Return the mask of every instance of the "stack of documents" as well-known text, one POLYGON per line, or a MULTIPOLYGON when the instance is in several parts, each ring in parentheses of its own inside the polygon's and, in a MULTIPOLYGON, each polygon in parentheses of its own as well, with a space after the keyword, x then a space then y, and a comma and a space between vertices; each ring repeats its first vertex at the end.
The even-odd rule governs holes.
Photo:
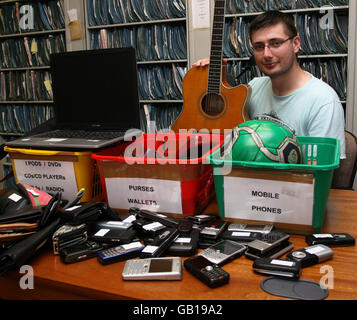
POLYGON ((23 2, 17 2, 6 4, 0 6, 0 35, 13 34, 27 32, 41 31, 61 29, 65 29, 65 21, 63 7, 63 1, 59 0, 52 0, 48 1, 40 1, 33 3, 31 1, 23 2), (31 5, 31 11, 27 10, 24 12, 33 12, 33 19, 22 20, 20 12, 22 5, 31 5))
POLYGON ((139 92, 139 100, 182 100, 182 82, 188 67, 183 67, 177 64, 171 63, 169 64, 140 65, 138 68, 139 92))
POLYGON ((104 29, 92 31, 90 33, 90 49, 116 48, 133 47, 136 49, 137 61, 171 60, 183 59, 187 59, 187 51, 186 28, 183 24, 154 24, 150 25, 144 25, 132 27, 127 27, 104 29))
POLYGON ((332 25, 331 21, 324 24, 324 20, 321 20, 318 13, 307 13, 297 15, 297 26, 298 32, 301 38, 301 48, 302 54, 330 54, 347 53, 347 29, 342 31, 342 24, 340 20, 344 18, 336 14, 333 14, 334 20, 332 25))
POLYGON ((153 1, 131 0, 86 0, 89 26, 98 26, 112 24, 119 24, 135 22, 160 20, 178 18, 184 18, 186 15, 186 6, 184 0, 157 0, 153 1))
POLYGON ((150 104, 144 104, 140 110, 141 122, 142 130, 147 133, 162 132, 169 132, 174 122, 182 110, 183 106, 182 104, 177 104, 161 103, 156 105, 150 104))
POLYGON ((66 51, 65 35, 61 32, 60 34, 48 35, 38 37, 6 38, 0 42, 0 56, 4 58, 0 60, 0 68, 32 67, 41 66, 50 66, 50 54, 60 52, 66 51))
POLYGON ((332 87, 334 88, 340 99, 342 101, 346 100, 347 96, 347 60, 346 56, 341 58, 317 59, 301 59, 300 64, 304 70, 309 72, 318 78, 328 83, 332 87))
POLYGON ((50 119, 54 116, 53 107, 49 105, 0 105, 0 132, 19 133, 24 133, 28 132, 42 123, 50 119))
POLYGON ((14 101, 18 100, 22 101, 27 100, 35 101, 52 100, 53 98, 52 94, 51 81, 51 74, 47 71, 26 70, 24 71, 18 71, 0 72, 0 101, 14 101))

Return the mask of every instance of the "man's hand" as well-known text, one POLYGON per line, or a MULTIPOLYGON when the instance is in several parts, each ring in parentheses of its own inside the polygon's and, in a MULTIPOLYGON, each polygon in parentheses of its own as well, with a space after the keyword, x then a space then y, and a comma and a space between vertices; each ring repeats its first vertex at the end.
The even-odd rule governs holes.
MULTIPOLYGON (((203 67, 208 66, 210 61, 209 58, 203 58, 205 59, 201 59, 192 64, 193 67, 203 67)), ((222 64, 225 65, 226 65, 228 60, 227 58, 223 58, 222 60, 222 64)))

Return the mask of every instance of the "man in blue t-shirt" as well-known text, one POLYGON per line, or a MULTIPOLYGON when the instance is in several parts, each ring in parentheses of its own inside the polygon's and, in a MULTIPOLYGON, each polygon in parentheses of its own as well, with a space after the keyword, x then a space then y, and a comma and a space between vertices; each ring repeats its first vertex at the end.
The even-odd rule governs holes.
MULTIPOLYGON (((272 118, 280 120, 298 136, 334 137, 340 140, 341 152, 341 159, 345 158, 344 114, 342 106, 336 93, 332 87, 303 70, 298 63, 297 54, 300 49, 301 41, 296 29, 293 16, 277 11, 269 11, 257 16, 250 24, 249 35, 254 52, 255 61, 260 70, 264 73, 265 77, 258 77, 249 82, 252 89, 248 110, 251 119, 267 119, 272 118)), ((208 65, 209 59, 202 59, 193 64, 193 66, 200 67, 208 65)))

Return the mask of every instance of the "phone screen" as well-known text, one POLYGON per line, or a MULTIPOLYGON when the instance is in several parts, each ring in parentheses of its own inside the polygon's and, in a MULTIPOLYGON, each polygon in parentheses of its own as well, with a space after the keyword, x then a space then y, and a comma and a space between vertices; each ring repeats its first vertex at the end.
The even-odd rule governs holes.
POLYGON ((150 262, 149 273, 164 272, 171 272, 172 270, 172 262, 174 262, 170 259, 162 259, 158 260, 151 260, 150 262))
POLYGON ((259 231, 263 231, 266 227, 266 225, 250 224, 246 224, 245 229, 255 230, 259 231))
POLYGON ((214 246, 214 249, 225 254, 229 255, 234 253, 238 250, 239 250, 244 246, 238 245, 240 244, 235 245, 230 242, 224 241, 221 242, 214 246))

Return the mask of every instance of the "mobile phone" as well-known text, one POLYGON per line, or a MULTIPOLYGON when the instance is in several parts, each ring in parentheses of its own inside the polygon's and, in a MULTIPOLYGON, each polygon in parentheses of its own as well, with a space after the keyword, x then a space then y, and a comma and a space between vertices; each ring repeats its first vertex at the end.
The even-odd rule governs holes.
POLYGON ((211 222, 200 231, 200 236, 208 238, 212 238, 215 239, 219 237, 220 235, 225 229, 228 224, 228 222, 223 220, 215 220, 211 222))
POLYGON ((200 252, 199 255, 204 257, 211 262, 218 265, 223 265, 241 256, 245 252, 247 248, 246 246, 233 241, 227 240, 223 240, 213 245, 200 252))
POLYGON ((215 220, 217 219, 217 215, 207 215, 201 214, 203 215, 198 215, 188 216, 188 219, 192 220, 195 224, 200 224, 205 223, 210 221, 215 220))
POLYGON ((200 231, 196 229, 192 229, 189 233, 185 232, 186 233, 179 233, 178 237, 174 240, 165 252, 165 254, 177 256, 191 256, 195 254, 198 248, 199 232, 200 231))
POLYGON ((99 243, 89 240, 83 243, 74 245, 70 247, 64 249, 60 251, 60 257, 62 262, 68 264, 77 262, 89 259, 97 256, 97 251, 101 250, 107 246, 106 244, 99 243))
POLYGON ((145 246, 138 241, 134 241, 134 242, 127 244, 125 244, 111 248, 99 251, 97 254, 98 258, 98 260, 102 265, 106 265, 117 262, 125 260, 131 259, 138 256, 145 246))
POLYGON ((127 229, 131 227, 132 225, 132 223, 125 222, 123 221, 118 221, 115 220, 111 221, 100 221, 96 222, 96 226, 99 228, 103 228, 118 229, 127 229))
POLYGON ((270 232, 271 232, 274 227, 273 225, 257 224, 253 224, 235 223, 231 223, 228 227, 228 231, 245 232, 253 232, 266 234, 270 232))
POLYGON ((306 238, 306 242, 310 245, 323 244, 330 247, 337 246, 350 246, 355 245, 355 239, 350 235, 346 233, 333 233, 329 234, 317 234, 307 235, 306 238))
POLYGON ((142 218, 137 218, 136 220, 132 222, 134 229, 138 232, 140 236, 144 238, 147 237, 154 237, 158 235, 158 234, 162 232, 162 230, 166 228, 164 225, 159 222, 154 222, 150 220, 142 218))
POLYGON ((301 274, 301 263, 297 261, 290 261, 279 259, 263 258, 259 258, 254 261, 253 266, 253 270, 258 273, 288 278, 293 279, 298 279, 301 274))
POLYGON ((256 250, 248 247, 246 253, 245 251, 245 256, 249 259, 254 260, 260 258, 279 258, 285 254, 286 253, 290 251, 294 248, 294 244, 291 242, 287 240, 285 240, 278 245, 274 247, 270 250, 262 254, 259 250, 256 250))
POLYGON ((122 274, 123 280, 182 280, 182 267, 181 258, 177 257, 165 257, 163 258, 134 259, 126 261, 122 274))
POLYGON ((314 265, 328 260, 332 258, 333 256, 333 250, 325 245, 319 244, 320 245, 315 245, 300 249, 292 252, 287 255, 287 259, 293 261, 298 261, 302 264, 301 265, 302 268, 314 265))
POLYGON ((108 243, 112 243, 113 245, 118 244, 124 244, 132 242, 133 239, 137 237, 136 231, 132 228, 127 229, 107 228, 100 228, 96 230, 95 230, 93 234, 89 237, 94 241, 104 243, 102 242, 108 243))
POLYGON ((154 212, 147 210, 146 210, 143 209, 138 211, 138 216, 149 220, 158 222, 168 227, 177 227, 178 223, 179 222, 175 219, 167 216, 163 214, 154 212))
POLYGON ((175 228, 166 228, 162 233, 157 236, 146 247, 141 251, 140 256, 142 258, 150 258, 157 257, 161 256, 170 245, 177 237, 179 235, 179 231, 175 228))
POLYGON ((199 255, 188 259, 184 260, 184 266, 188 272, 189 272, 201 281, 211 288, 215 288, 223 285, 229 282, 230 275, 224 270, 217 265, 206 259, 205 257, 199 255))
POLYGON ((65 224, 55 231, 52 237, 53 251, 55 255, 58 255, 60 252, 62 250, 73 245, 82 243, 86 241, 88 236, 87 233, 87 225, 85 224, 75 225, 65 224))
POLYGON ((222 239, 226 239, 230 240, 244 244, 246 244, 254 240, 259 239, 260 239, 262 235, 263 234, 258 232, 238 231, 232 231, 226 230, 222 233, 221 237, 222 239))
POLYGON ((285 240, 289 240, 289 235, 283 232, 277 231, 278 230, 274 230, 267 234, 263 234, 261 238, 253 241, 247 244, 248 248, 260 252, 260 254, 262 254, 270 250, 274 247, 278 245, 285 240))

